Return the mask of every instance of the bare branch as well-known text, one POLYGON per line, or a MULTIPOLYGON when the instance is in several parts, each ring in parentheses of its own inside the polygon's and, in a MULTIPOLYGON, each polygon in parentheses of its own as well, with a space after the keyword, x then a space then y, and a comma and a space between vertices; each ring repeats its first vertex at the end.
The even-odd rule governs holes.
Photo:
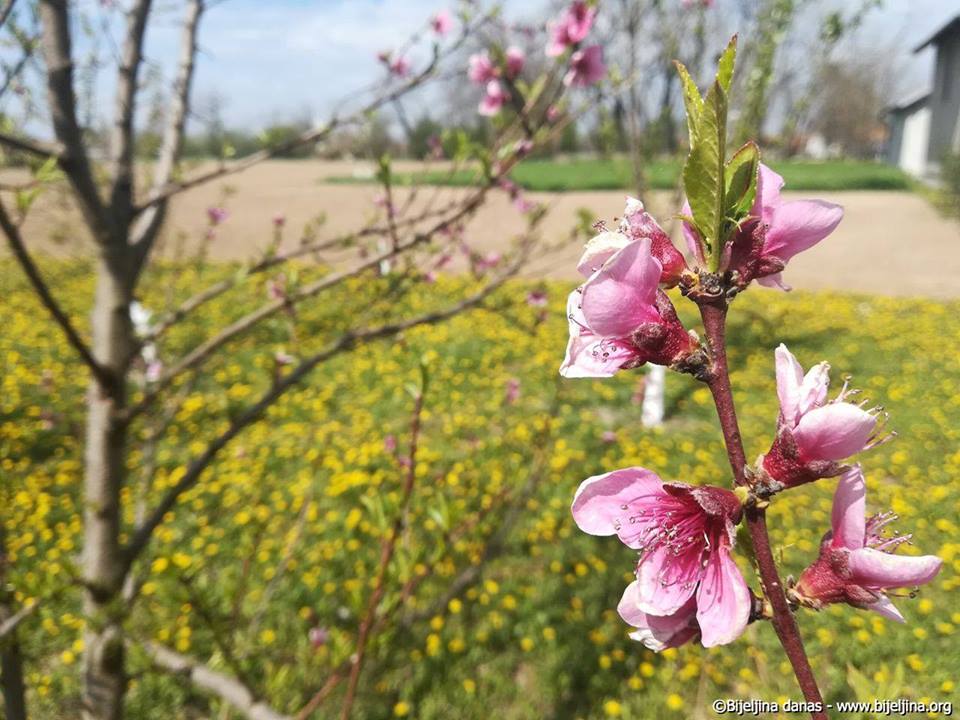
MULTIPOLYGON (((197 32, 204 9, 204 0, 189 0, 182 30, 180 57, 171 105, 158 159, 154 171, 152 195, 170 183, 181 153, 189 107, 189 98, 193 80, 197 47, 197 32)), ((155 202, 144 208, 131 208, 132 213, 139 216, 133 231, 131 242, 136 248, 135 266, 137 274, 141 270, 151 249, 166 213, 167 202, 155 202)))
POLYGON ((30 282, 40 300, 63 331, 69 343, 77 352, 101 385, 105 387, 112 384, 112 375, 97 362, 87 344, 80 335, 67 315, 53 296, 28 252, 18 227, 9 216, 2 202, 0 202, 0 224, 14 255, 30 282))
POLYGON ((132 211, 134 126, 138 73, 143 57, 143 44, 147 21, 151 6, 151 0, 138 0, 128 14, 127 32, 117 75, 117 92, 111 153, 112 175, 112 186, 110 196, 110 205, 113 212, 125 226, 132 211))
POLYGON ((3 623, 0 623, 0 642, 11 634, 24 621, 34 614, 39 608, 41 604, 39 600, 36 599, 25 605, 15 613, 3 619, 3 623))
POLYGON ((23 136, 0 132, 0 144, 44 158, 54 157, 58 158, 62 156, 63 150, 61 146, 52 143, 48 143, 23 136))
POLYGON ((369 599, 365 613, 358 630, 358 637, 347 687, 346 695, 341 711, 341 720, 349 720, 351 713, 361 673, 367 645, 370 638, 378 609, 386 590, 386 576, 396 548, 397 541, 402 533, 415 482, 417 452, 427 380, 426 371, 422 369, 422 386, 415 399, 410 432, 410 448, 400 503, 389 535, 382 545, 381 554, 373 591, 369 599))
POLYGON ((443 321, 479 304, 517 272, 527 257, 532 241, 529 237, 518 253, 516 261, 500 275, 476 293, 445 309, 427 313, 408 319, 371 328, 349 331, 331 343, 323 350, 304 360, 290 373, 270 388, 261 398, 233 420, 227 429, 209 443, 206 449, 190 463, 181 479, 169 489, 145 522, 136 528, 124 552, 124 574, 148 544, 155 529, 161 524, 166 513, 173 509, 181 495, 196 485, 204 471, 224 447, 245 428, 258 419, 288 390, 299 383, 316 367, 327 360, 362 343, 394 335, 414 327, 443 321))
POLYGON ((479 190, 460 207, 456 213, 405 243, 371 257, 353 268, 328 275, 301 288, 295 293, 268 303, 239 319, 196 347, 161 375, 148 394, 126 414, 128 421, 142 412, 154 401, 158 394, 179 375, 201 363, 230 340, 247 331, 266 318, 301 301, 312 297, 350 278, 379 265, 382 261, 391 259, 429 241, 432 236, 443 229, 452 225, 476 209, 490 188, 484 187, 479 190))
POLYGON ((187 657, 156 643, 150 642, 141 645, 154 664, 161 669, 184 677, 196 687, 214 694, 243 716, 249 720, 292 720, 289 716, 279 713, 255 698, 249 689, 235 679, 217 671, 194 659, 187 657))
POLYGON ((5 24, 11 13, 15 4, 16 0, 7 0, 4 5, 2 9, 0 9, 0 29, 5 24))
MULTIPOLYGON (((177 194, 219 178, 246 170, 262 162, 307 144, 319 142, 341 125, 351 120, 334 118, 322 126, 313 128, 296 137, 252 153, 229 164, 223 164, 213 169, 202 172, 191 178, 175 183, 171 183, 152 193, 135 212, 145 212, 152 206, 162 202, 177 194)), ((425 70, 394 90, 376 99, 350 117, 361 117, 370 113, 391 102, 422 83, 434 70, 437 60, 437 54, 425 70)))
MULTIPOLYGON (((353 232, 316 242, 303 242, 286 252, 268 256, 256 262, 246 269, 242 276, 236 276, 217 282, 192 296, 186 300, 160 320, 145 339, 149 341, 155 340, 199 307, 235 287, 246 277, 263 272, 297 258, 340 246, 347 242, 388 232, 388 227, 381 225, 370 225, 353 232)), ((396 229, 409 227, 430 219, 442 216, 455 207, 456 203, 450 203, 441 208, 427 210, 413 217, 404 218, 395 222, 396 229)))
POLYGON ((61 167, 74 189, 84 216, 97 242, 103 246, 116 242, 117 234, 99 194, 86 151, 82 131, 76 115, 76 98, 73 85, 73 63, 68 6, 67 0, 40 0, 40 14, 42 26, 42 43, 45 57, 47 85, 52 123, 57 138, 64 150, 57 155, 61 167))

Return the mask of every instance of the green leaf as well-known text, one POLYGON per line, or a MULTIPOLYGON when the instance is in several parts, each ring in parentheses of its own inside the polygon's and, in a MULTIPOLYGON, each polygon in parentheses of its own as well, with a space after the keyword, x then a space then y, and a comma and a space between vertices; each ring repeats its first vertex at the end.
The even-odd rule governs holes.
POLYGON ((727 110, 725 93, 717 80, 704 99, 703 111, 698 123, 696 136, 683 171, 684 186, 693 217, 704 239, 710 254, 710 270, 716 270, 719 265, 721 228, 724 217, 724 204, 725 188, 724 181, 726 118, 727 110))
POLYGON ((674 62, 680 76, 684 97, 691 148, 694 145, 701 116, 703 111, 704 101, 694 81, 685 66, 678 61, 674 62))
POLYGON ((716 80, 724 91, 725 93, 729 93, 733 77, 737 47, 737 35, 733 35, 719 60, 716 80))
POLYGON ((742 146, 731 158, 725 168, 726 196, 726 206, 725 211, 726 217, 735 223, 742 219, 751 209, 756 195, 758 172, 760 161, 760 152, 758 146, 751 141, 742 146))

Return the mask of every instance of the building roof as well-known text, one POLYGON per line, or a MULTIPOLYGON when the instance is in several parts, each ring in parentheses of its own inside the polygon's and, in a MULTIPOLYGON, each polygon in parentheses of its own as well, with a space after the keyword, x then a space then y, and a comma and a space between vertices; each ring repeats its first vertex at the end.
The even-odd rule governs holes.
POLYGON ((945 37, 951 34, 960 34, 960 13, 950 20, 933 34, 915 48, 912 52, 916 53, 933 44, 938 44, 945 37))
POLYGON ((926 104, 930 94, 930 89, 922 89, 924 90, 916 91, 907 96, 905 96, 895 103, 888 106, 884 109, 886 113, 900 113, 912 111, 926 104))

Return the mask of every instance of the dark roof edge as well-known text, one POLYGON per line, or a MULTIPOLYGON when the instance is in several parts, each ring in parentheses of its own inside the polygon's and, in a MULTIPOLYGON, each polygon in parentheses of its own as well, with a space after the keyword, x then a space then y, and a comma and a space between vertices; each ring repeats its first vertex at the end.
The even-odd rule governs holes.
POLYGON ((928 46, 935 43, 942 35, 949 33, 956 25, 957 30, 960 31, 960 13, 948 21, 923 42, 913 49, 913 53, 919 52, 928 46))

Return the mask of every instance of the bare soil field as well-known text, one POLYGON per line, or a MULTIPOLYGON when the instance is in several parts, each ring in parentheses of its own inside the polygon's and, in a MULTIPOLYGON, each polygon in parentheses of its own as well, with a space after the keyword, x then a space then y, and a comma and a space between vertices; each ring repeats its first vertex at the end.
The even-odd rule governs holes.
MULTIPOLYGON (((834 289, 897 296, 960 297, 960 224, 944 219, 921 196, 903 192, 855 191, 817 194, 819 198, 842 204, 847 214, 833 236, 791 262, 784 279, 797 288, 834 289)), ((324 217, 318 237, 331 237, 354 229, 383 215, 374 201, 381 191, 374 185, 328 184, 324 179, 337 175, 371 176, 371 162, 273 161, 180 195, 171 206, 161 251, 167 254, 187 252, 207 234, 207 207, 224 206, 230 214, 208 247, 212 259, 243 260, 254 257, 271 242, 273 216, 285 216, 284 246, 298 244, 305 225, 324 217)), ((90 247, 79 232, 80 222, 61 192, 47 193, 31 211, 23 232, 34 247, 59 254, 85 253, 90 247)), ((545 240, 561 242, 575 223, 578 210, 586 209, 592 218, 611 220, 623 211, 623 194, 603 191, 554 194, 531 193, 529 198, 548 204, 549 212, 539 229, 545 240)), ((481 210, 467 223, 465 237, 473 249, 483 253, 505 250, 526 224, 502 192, 493 192, 481 210)), ((556 253, 535 258, 525 270, 526 276, 574 279, 580 244, 568 242, 556 253)), ((429 206, 440 207, 471 190, 422 188, 410 204, 410 213, 429 206)), ((648 206, 667 226, 673 207, 672 193, 656 192, 646 199, 648 206)), ((397 189, 396 204, 404 207, 411 190, 397 189)), ((398 172, 414 167, 412 163, 396 163, 398 172)), ((4 173, 3 182, 14 180, 10 173, 4 173)), ((788 198, 808 195, 787 193, 788 198)))

